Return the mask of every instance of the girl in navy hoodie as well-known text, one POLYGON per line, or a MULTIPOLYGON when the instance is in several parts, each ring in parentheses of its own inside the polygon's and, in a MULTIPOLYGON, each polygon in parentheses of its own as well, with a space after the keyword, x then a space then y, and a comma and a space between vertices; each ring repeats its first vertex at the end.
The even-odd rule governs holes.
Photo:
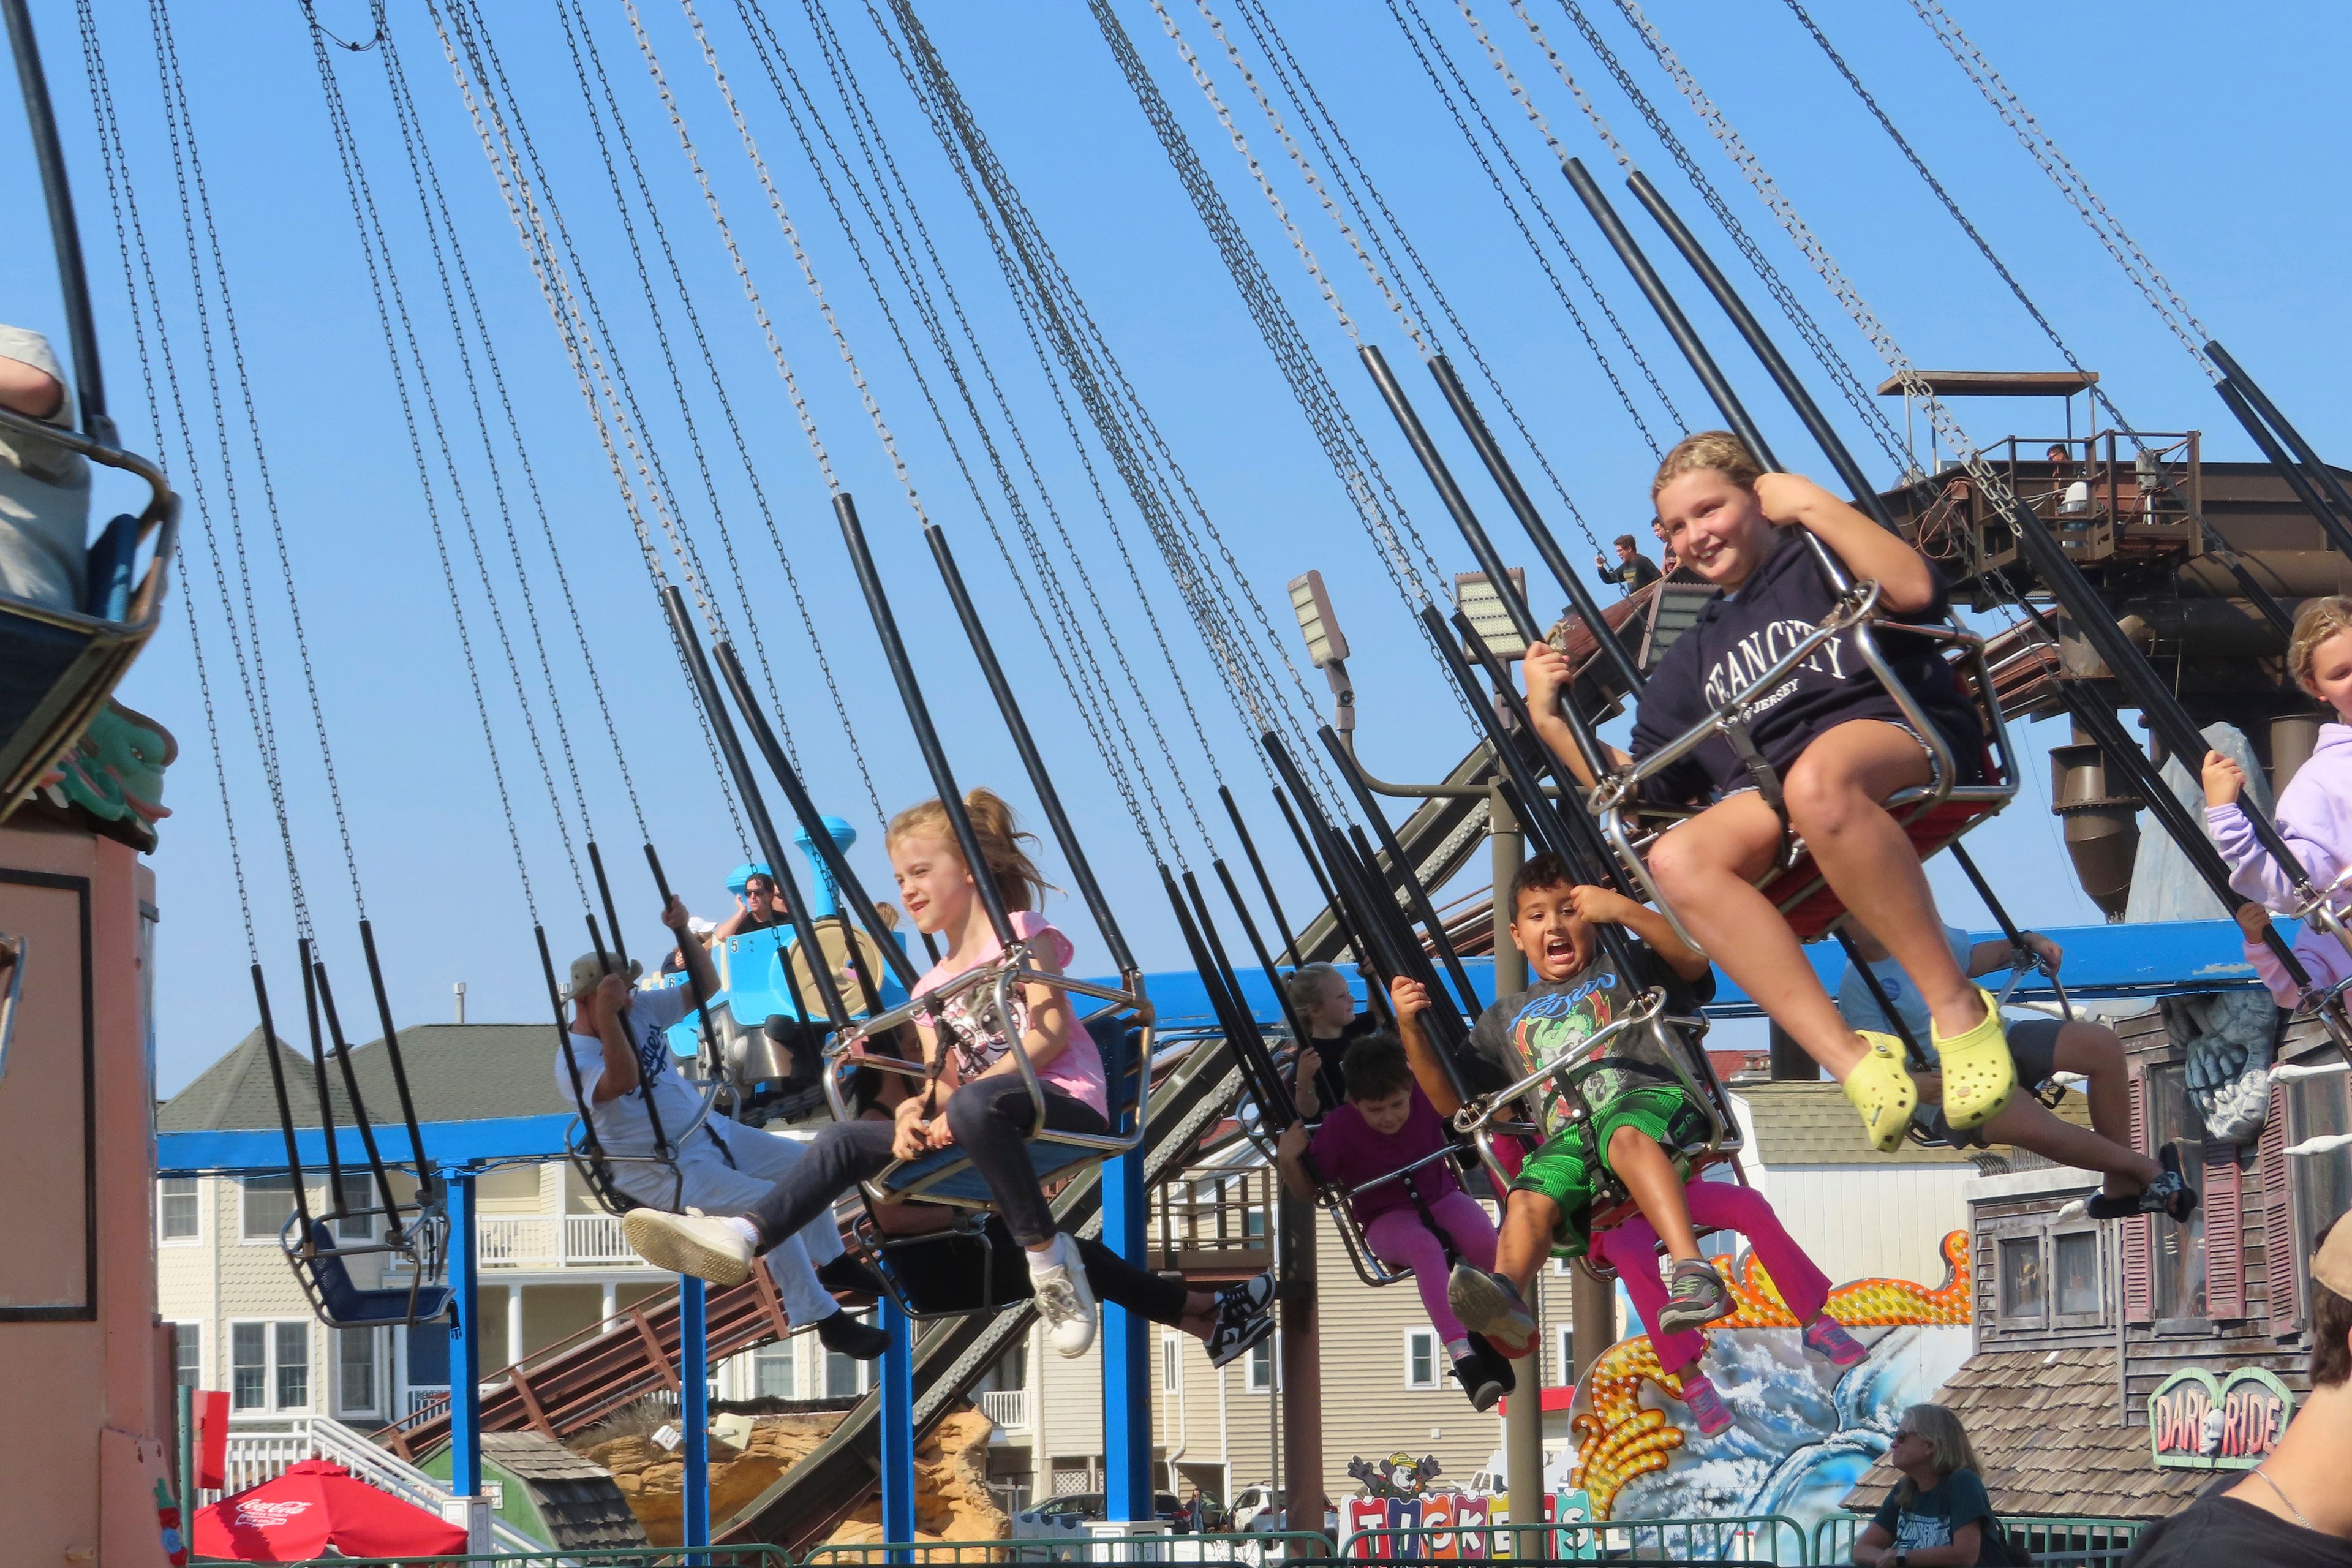
MULTIPOLYGON (((1975 1126, 2006 1105, 2015 1079, 1998 1007, 1955 963, 1916 850, 1883 802, 1930 779, 1928 746, 1864 664, 1849 632, 1831 638, 1772 690, 1750 700, 1747 733, 1781 781, 1785 821, 1759 793, 1729 740, 1716 734, 1649 783, 1644 798, 1702 808, 1658 837, 1648 855, 1651 875, 1700 948, 1843 1087, 1875 1148, 1895 1149, 1918 1100, 1897 1039, 1848 1026, 1804 957, 1796 933, 1754 882, 1772 868, 1787 830, 1801 835, 1829 886, 1903 965, 1929 1007, 1948 1121, 1958 1130, 1975 1126)), ((1812 533, 1855 581, 1876 581, 1880 616, 1924 625, 1946 618, 1945 584, 1927 558, 1812 480, 1764 470, 1736 436, 1717 430, 1686 437, 1661 462, 1651 492, 1669 544, 1685 565, 1721 590, 1663 658, 1639 701, 1631 755, 1612 753, 1619 768, 1655 752, 1737 695, 1832 614, 1838 597, 1798 531, 1812 533)), ((1985 749, 1980 723, 1932 642, 1892 634, 1880 640, 1885 657, 1970 783, 1985 749)), ((1539 642, 1525 657, 1528 698, 1539 734, 1581 775, 1585 771, 1557 708, 1570 674, 1564 656, 1539 642)))

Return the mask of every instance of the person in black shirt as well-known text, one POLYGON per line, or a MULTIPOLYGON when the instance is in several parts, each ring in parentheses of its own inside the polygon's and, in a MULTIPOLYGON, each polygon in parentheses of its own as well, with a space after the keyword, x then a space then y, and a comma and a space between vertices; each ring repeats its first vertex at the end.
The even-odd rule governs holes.
POLYGON ((2352 1568, 2352 1486, 2347 1486, 2347 1455, 2352 1455, 2352 1216, 2340 1216, 2333 1225, 2312 1262, 2308 1294, 2311 1323, 2310 1391, 2270 1454, 2230 1487, 2209 1489, 2199 1500, 2142 1535, 2125 1568, 2204 1568, 2210 1564, 2263 1564, 2266 1568, 2352 1568))
MULTIPOLYGON (((1644 797, 1705 808, 1660 837, 1648 854, 1650 872, 1694 939, 1847 1092, 1878 1150, 1898 1147, 1918 1097, 1896 1039, 1847 1026, 1805 958, 1794 931, 1754 883, 1771 869, 1787 833, 1801 835, 1832 891, 1884 942, 1927 1001, 1942 1068, 1945 1116, 1956 1130, 1976 1126, 2007 1104, 2015 1079, 1997 1006, 1958 971, 1912 844, 1882 802, 1931 778, 1929 743, 1860 659, 1851 632, 1832 637, 1765 693, 1752 684, 1830 616, 1837 598, 1803 535, 1821 542, 1853 580, 1876 582, 1882 617, 1926 624, 1948 615, 1943 584, 1932 562, 1817 484, 1799 476, 1764 472, 1737 437, 1719 430, 1686 437, 1664 458, 1652 494, 1678 557, 1721 590, 1667 652, 1639 700, 1631 756, 1612 752, 1611 765, 1622 767, 1660 750, 1735 697, 1745 702, 1747 734, 1780 782, 1780 808, 1768 802, 1727 738, 1717 733, 1648 782, 1644 797)), ((1881 632, 1882 652, 1965 779, 1978 776, 1987 740, 1948 668, 1926 640, 1881 632)), ((1588 773, 1557 710, 1570 679, 1565 658, 1538 642, 1523 661, 1538 732, 1581 776, 1588 773)))
POLYGON ((1658 579, 1661 574, 1659 566, 1638 552, 1635 536, 1630 533, 1619 535, 1613 542, 1618 561, 1613 566, 1598 553, 1593 557, 1601 582, 1617 584, 1623 594, 1629 595, 1658 579))
POLYGON ((764 871, 754 871, 747 878, 735 912, 714 930, 708 942, 714 946, 732 936, 787 923, 790 917, 773 879, 764 871))
POLYGON ((1294 1081, 1301 1069, 1313 1080, 1320 1104, 1330 1108, 1348 1102, 1342 1060, 1349 1044, 1382 1027, 1382 1019, 1370 1008, 1359 1013, 1347 977, 1336 965, 1327 963, 1302 963, 1283 979, 1286 997, 1307 1034, 1286 1076, 1294 1081))

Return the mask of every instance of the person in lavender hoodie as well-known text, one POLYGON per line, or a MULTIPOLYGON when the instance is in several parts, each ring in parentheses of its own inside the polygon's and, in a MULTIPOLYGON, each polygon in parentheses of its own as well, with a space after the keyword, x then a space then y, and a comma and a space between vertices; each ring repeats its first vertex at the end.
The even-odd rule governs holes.
MULTIPOLYGON (((2322 725, 2315 750, 2276 798, 2275 825, 2316 889, 2327 889, 2352 863, 2352 597, 2326 596, 2307 602, 2297 616, 2288 649, 2289 669, 2303 690, 2332 710, 2331 721, 2322 725)), ((2246 781, 2240 764, 2217 752, 2208 752, 2201 768, 2208 827, 2231 871, 2231 887, 2274 913, 2290 912, 2296 901, 2287 875, 2260 845, 2238 803, 2246 781)), ((2306 921, 2292 949, 2315 987, 2327 988, 2352 975, 2352 956, 2336 938, 2306 921)), ((2248 931, 2247 952, 2275 997, 2291 1008, 2301 1000, 2294 984, 2260 939, 2260 925, 2240 921, 2248 931)), ((2352 911, 2352 891, 2331 896, 2330 904, 2342 919, 2352 911)))

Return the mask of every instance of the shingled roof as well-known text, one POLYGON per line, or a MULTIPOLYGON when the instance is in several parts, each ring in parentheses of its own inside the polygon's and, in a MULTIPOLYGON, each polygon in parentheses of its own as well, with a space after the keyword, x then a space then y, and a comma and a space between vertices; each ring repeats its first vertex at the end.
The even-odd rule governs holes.
MULTIPOLYGON (((2115 1348, 1979 1352, 1966 1362, 1933 1399, 1960 1416, 1982 1465, 1981 1477, 1998 1512, 2007 1515, 2073 1515, 2152 1519, 2168 1517, 2212 1482, 2211 1472, 2154 1468, 2146 1426, 2124 1426, 2119 1415, 2115 1348)), ((1872 1466, 1844 1501, 1845 1508, 1867 1513, 1881 1503, 1899 1477, 1882 1458, 1872 1466)))
POLYGON ((609 1470, 538 1432, 499 1432, 481 1434, 483 1458, 530 1489, 551 1547, 561 1549, 643 1546, 648 1543, 646 1532, 609 1470))
POLYGON ((1825 1080, 1811 1082, 1787 1081, 1741 1085, 1737 1091, 1749 1108, 1754 1133, 1749 1155, 1767 1167, 1872 1164, 1948 1165, 1969 1163, 1966 1153, 1958 1150, 1925 1147, 1906 1141, 1892 1154, 1878 1154, 1866 1140, 1859 1119, 1838 1084, 1825 1080))
MULTIPOLYGON (((402 1057, 420 1121, 457 1121, 572 1113, 574 1108, 558 1083, 552 1025, 544 1024, 419 1024, 398 1031, 402 1057)), ((276 1128, 278 1115, 259 1028, 158 1110, 159 1132, 276 1128)), ((373 1121, 397 1121, 400 1108, 387 1054, 376 1040, 352 1048, 350 1063, 373 1121)), ((298 1126, 320 1126, 314 1071, 309 1054, 280 1039, 278 1043, 298 1126)), ((339 1124, 351 1123, 349 1103, 337 1065, 330 1060, 329 1100, 339 1124)))

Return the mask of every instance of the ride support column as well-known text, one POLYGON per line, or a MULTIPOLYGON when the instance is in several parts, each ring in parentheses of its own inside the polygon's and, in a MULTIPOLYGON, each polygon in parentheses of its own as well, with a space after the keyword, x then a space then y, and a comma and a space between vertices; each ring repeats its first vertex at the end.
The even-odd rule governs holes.
MULTIPOLYGON (((1504 1419, 1505 1473, 1510 1521, 1515 1525, 1541 1524, 1543 1514, 1544 1474, 1542 1416, 1541 1294, 1538 1289, 1527 1302, 1539 1327, 1534 1352, 1511 1363, 1517 1390, 1507 1398, 1504 1419)), ((1510 936, 1513 911, 1510 888, 1524 858, 1524 831, 1499 781, 1490 785, 1488 797, 1490 858, 1494 896, 1492 915, 1496 994, 1499 997, 1524 990, 1527 984, 1527 964, 1510 936)), ((1540 1556, 1543 1538, 1514 1534, 1514 1555, 1531 1555, 1522 1548, 1532 1538, 1540 1556)))
MULTIPOLYGON (((882 1539, 887 1542, 913 1542, 917 1528, 917 1493, 913 1400, 911 1321, 895 1300, 886 1295, 878 1305, 880 1325, 889 1339, 879 1363, 882 1539)), ((889 1553, 893 1563, 911 1562, 911 1554, 903 1551, 889 1553)))
MULTIPOLYGON (((1153 1479, 1154 1457, 1150 1377, 1152 1325, 1142 1316, 1109 1303, 1100 1305, 1105 1452, 1105 1521, 1150 1524, 1155 1519, 1153 1479)), ((1145 1265, 1147 1211, 1143 1152, 1139 1150, 1103 1162, 1101 1179, 1104 1245, 1138 1267, 1145 1265)))
POLYGON ((479 1285, 476 1247, 477 1172, 467 1166, 447 1174, 448 1234, 446 1272, 455 1317, 450 1330, 449 1387, 451 1458, 451 1495, 445 1505, 445 1516, 467 1529, 469 1552, 487 1552, 490 1548, 488 1502, 481 1485, 479 1285))
POLYGON ((1276 1230, 1279 1338, 1277 1375, 1281 1413, 1281 1472, 1287 1481, 1285 1529, 1321 1532, 1325 1524, 1324 1468, 1318 1289, 1318 1206, 1297 1197, 1277 1181, 1278 1207, 1276 1230))
POLYGON ((697 1276, 680 1275, 680 1311, 679 1388, 683 1468, 682 1487, 682 1544, 688 1547, 708 1546, 710 1535, 710 1500, 709 1461, 709 1423, 708 1289, 706 1281, 697 1276))

